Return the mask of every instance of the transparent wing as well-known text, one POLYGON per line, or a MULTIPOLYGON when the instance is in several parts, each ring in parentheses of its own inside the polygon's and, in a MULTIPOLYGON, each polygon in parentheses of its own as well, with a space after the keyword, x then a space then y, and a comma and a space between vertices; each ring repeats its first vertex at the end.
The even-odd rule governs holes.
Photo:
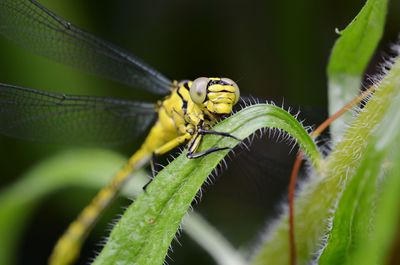
POLYGON ((118 144, 131 141, 142 133, 155 120, 155 104, 95 97, 71 96, 46 92, 4 84, 0 84, 0 133, 13 137, 48 142, 84 144, 93 143, 105 145, 118 144))
POLYGON ((76 27, 64 19, 51 12, 36 1, 32 0, 0 0, 0 34, 29 50, 57 61, 63 63, 85 70, 93 74, 99 75, 137 88, 157 94, 166 94, 170 89, 171 81, 132 55, 123 50, 88 33, 76 27))

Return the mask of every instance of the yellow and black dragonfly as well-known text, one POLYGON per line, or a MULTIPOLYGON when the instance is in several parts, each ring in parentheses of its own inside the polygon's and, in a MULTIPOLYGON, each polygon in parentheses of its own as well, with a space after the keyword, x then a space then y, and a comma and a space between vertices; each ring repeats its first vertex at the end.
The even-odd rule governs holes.
POLYGON ((214 124, 232 112, 232 107, 239 101, 240 95, 238 85, 229 78, 211 78, 201 77, 191 81, 171 81, 158 72, 127 52, 80 29, 55 14, 34 0, 0 0, 0 34, 29 50, 62 63, 73 66, 147 92, 164 96, 162 100, 153 103, 86 96, 74 96, 46 92, 12 85, 0 84, 0 133, 10 136, 38 141, 69 142, 122 143, 139 135, 152 126, 144 142, 127 163, 114 177, 110 184, 101 190, 93 200, 70 226, 58 242, 50 259, 50 264, 68 264, 78 256, 82 242, 102 211, 111 201, 132 172, 150 161, 152 157, 166 153, 180 145, 186 143, 188 158, 194 158, 227 148, 223 147, 197 151, 204 134, 216 134, 229 137, 234 137, 226 133, 210 130, 214 124))

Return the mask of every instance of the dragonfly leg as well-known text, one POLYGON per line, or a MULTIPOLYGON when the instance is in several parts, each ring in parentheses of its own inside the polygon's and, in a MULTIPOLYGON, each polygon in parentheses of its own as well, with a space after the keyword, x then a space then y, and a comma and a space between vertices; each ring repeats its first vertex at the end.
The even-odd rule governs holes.
POLYGON ((193 159, 208 155, 209 154, 219 151, 223 150, 232 149, 229 147, 215 147, 199 152, 195 153, 193 152, 189 152, 187 155, 187 156, 189 159, 193 159))
POLYGON ((157 157, 170 151, 173 149, 189 140, 193 136, 188 133, 177 137, 158 148, 152 153, 152 158, 150 161, 150 165, 152 173, 152 176, 148 182, 142 187, 145 192, 148 186, 153 180, 158 172, 160 168, 157 162, 157 157))
POLYGON ((163 145, 155 150, 154 153, 154 155, 158 156, 167 153, 173 149, 186 142, 192 138, 194 136, 190 135, 192 134, 186 133, 173 139, 163 145))
POLYGON ((231 149, 230 147, 216 147, 205 150, 204 151, 196 152, 197 148, 199 147, 204 134, 211 134, 220 135, 226 137, 231 137, 235 139, 240 140, 237 138, 227 133, 204 130, 202 129, 198 131, 196 135, 194 135, 188 145, 188 151, 187 156, 189 159, 193 159, 201 157, 218 151, 224 150, 231 149))
POLYGON ((225 132, 221 132, 210 130, 203 129, 199 129, 198 132, 201 135, 211 134, 212 135, 217 135, 225 137, 229 137, 234 139, 238 141, 242 141, 242 140, 233 135, 230 134, 225 132))
POLYGON ((152 159, 150 160, 150 164, 152 175, 149 180, 142 188, 145 192, 147 187, 150 184, 155 177, 156 175, 159 171, 159 164, 157 162, 157 156, 154 152, 152 155, 152 159))
POLYGON ((152 158, 150 162, 150 164, 152 175, 151 179, 152 179, 156 176, 159 171, 160 168, 157 160, 157 155, 154 153, 152 153, 152 158))

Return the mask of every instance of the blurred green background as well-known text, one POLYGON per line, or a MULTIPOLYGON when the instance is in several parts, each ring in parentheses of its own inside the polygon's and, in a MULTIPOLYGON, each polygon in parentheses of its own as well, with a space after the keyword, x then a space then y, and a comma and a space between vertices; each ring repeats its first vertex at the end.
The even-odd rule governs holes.
MULTIPOLYGON (((42 4, 78 26, 130 51, 172 79, 193 79, 199 76, 225 76, 237 81, 243 95, 250 95, 267 100, 302 110, 306 125, 318 125, 326 116, 326 80, 325 69, 331 48, 336 38, 335 28, 343 29, 359 11, 365 1, 313 1, 228 1, 224 0, 204 1, 136 1, 120 0, 110 1, 78 0, 60 1, 40 0, 42 4)), ((240 155, 229 164, 230 170, 225 170, 213 184, 205 187, 206 192, 196 209, 201 213, 237 246, 251 247, 257 239, 267 220, 279 211, 278 201, 285 198, 290 167, 294 152, 288 155, 290 148, 284 143, 274 143, 264 137, 251 154, 240 155)), ((130 89, 112 82, 88 75, 31 54, 0 37, 0 82, 71 94, 90 95, 157 100, 151 96, 137 93, 130 89)), ((18 264, 44 264, 55 240, 96 191, 70 188, 59 191, 42 203, 27 228, 19 250, 18 264)), ((35 164, 69 147, 29 142, 0 136, 0 187, 6 187, 35 164)), ((375 73, 377 63, 390 52, 390 44, 396 42, 400 24, 399 1, 392 1, 390 7, 384 38, 368 71, 369 75, 375 73)), ((214 264, 207 254, 183 234, 180 238, 182 247, 174 243, 170 264, 214 264)), ((90 238, 80 263, 84 265, 89 257, 93 257, 97 242, 106 235, 105 228, 129 202, 120 199, 103 219, 90 238)), ((130 156, 140 142, 140 138, 135 144, 115 149, 126 156, 130 156)))

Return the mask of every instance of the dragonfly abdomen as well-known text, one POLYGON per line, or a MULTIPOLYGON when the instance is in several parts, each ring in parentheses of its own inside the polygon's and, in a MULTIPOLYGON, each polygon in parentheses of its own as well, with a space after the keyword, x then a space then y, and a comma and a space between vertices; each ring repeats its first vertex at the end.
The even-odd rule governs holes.
POLYGON ((235 137, 223 132, 216 132, 209 130, 220 118, 232 112, 232 107, 239 100, 239 91, 237 85, 229 79, 215 78, 199 78, 194 81, 174 82, 175 86, 171 92, 159 105, 157 120, 151 129, 140 149, 130 158, 128 162, 114 177, 110 184, 101 190, 70 227, 57 243, 51 258, 51 265, 60 264, 59 262, 70 262, 77 257, 80 248, 86 235, 104 209, 116 195, 121 186, 125 183, 133 171, 143 165, 150 160, 151 155, 162 155, 187 142, 188 158, 197 158, 221 150, 227 149, 227 147, 219 147, 197 152, 203 136, 207 134, 213 134, 223 136, 235 137), (74 250, 73 256, 70 249, 74 250), (192 88, 197 88, 194 92, 192 88))

